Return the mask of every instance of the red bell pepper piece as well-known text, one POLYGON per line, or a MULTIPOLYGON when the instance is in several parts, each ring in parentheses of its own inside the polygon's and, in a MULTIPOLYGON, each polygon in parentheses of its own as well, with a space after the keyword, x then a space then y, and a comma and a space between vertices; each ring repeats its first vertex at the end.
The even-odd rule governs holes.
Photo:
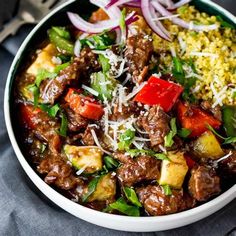
POLYGON ((151 76, 148 81, 147 83, 136 96, 135 95, 134 101, 144 103, 142 104, 155 105, 160 105, 163 109, 166 112, 170 111, 173 106, 182 92, 183 91, 183 87, 175 83, 169 81, 163 80, 157 77, 153 76, 151 76))
POLYGON ((199 136, 203 133, 208 130, 207 125, 211 125, 214 129, 218 129, 220 127, 221 123, 221 122, 205 111, 197 107, 189 105, 185 103, 179 102, 177 106, 177 111, 178 119, 182 127, 188 129, 192 131, 189 137, 195 137, 199 136))
POLYGON ((70 88, 66 96, 65 97, 65 101, 69 103, 70 108, 75 112, 86 118, 94 120, 98 120, 103 116, 104 112, 103 107, 94 99, 90 97, 86 97, 81 95, 77 90, 70 88))
POLYGON ((20 117, 21 121, 27 128, 34 129, 36 128, 37 120, 37 118, 38 114, 42 111, 38 108, 36 108, 32 105, 24 104, 20 104, 20 117))
POLYGON ((190 170, 191 169, 192 169, 196 163, 188 154, 184 154, 185 159, 187 164, 190 170))

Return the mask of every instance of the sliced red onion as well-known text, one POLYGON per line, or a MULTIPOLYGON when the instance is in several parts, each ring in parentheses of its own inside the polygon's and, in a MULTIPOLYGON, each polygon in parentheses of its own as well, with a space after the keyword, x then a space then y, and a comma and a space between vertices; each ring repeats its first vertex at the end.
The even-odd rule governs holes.
POLYGON ((142 13, 147 23, 152 30, 162 38, 168 41, 171 41, 169 36, 167 36, 159 26, 153 21, 152 16, 150 13, 150 0, 141 0, 141 7, 142 13))
MULTIPOLYGON (((170 38, 171 37, 170 34, 166 29, 161 22, 157 20, 156 23, 157 25, 163 32, 165 34, 170 38)), ((150 6, 150 13, 152 17, 152 19, 156 19, 155 18, 160 16, 160 13, 154 11, 156 10, 154 8, 151 4, 150 6)))
POLYGON ((172 7, 168 7, 169 10, 173 10, 178 8, 184 5, 189 3, 190 2, 192 1, 190 0, 180 0, 180 1, 174 4, 173 5, 172 7))
MULTIPOLYGON (((217 24, 207 25, 196 25, 191 22, 189 23, 179 18, 175 17, 168 18, 174 23, 184 28, 197 31, 206 31, 213 30, 218 28, 218 26, 217 24)), ((157 1, 151 1, 152 6, 163 16, 172 16, 173 14, 167 10, 157 1)))
POLYGON ((132 7, 137 8, 141 8, 141 4, 140 0, 136 0, 138 1, 131 1, 127 3, 124 4, 124 6, 132 7))
POLYGON ((164 6, 168 8, 169 9, 173 8, 174 7, 174 3, 170 0, 158 0, 159 2, 160 3, 164 6))
POLYGON ((111 7, 112 6, 119 6, 124 4, 127 3, 131 2, 133 0, 112 0, 104 7, 107 9, 111 7))
MULTIPOLYGON (((110 9, 106 9, 106 4, 107 6, 108 1, 104 0, 90 0, 91 3, 103 9, 110 18, 111 19, 120 19, 121 15, 121 11, 120 10, 117 6, 112 6, 108 8, 110 9)), ((116 42, 117 44, 121 43, 122 40, 121 31, 120 29, 116 29, 116 42)))
MULTIPOLYGON (((119 22, 120 24, 120 20, 119 18, 117 19, 107 20, 96 23, 90 23, 86 21, 77 14, 70 12, 67 13, 70 20, 73 25, 80 30, 87 33, 94 34, 103 32, 105 30, 114 30, 120 27, 119 22)), ((138 18, 135 12, 133 12, 128 15, 127 16, 125 22, 126 20, 126 25, 128 25, 132 23, 137 20, 138 20, 138 18)))
POLYGON ((75 41, 74 51, 74 53, 78 58, 80 55, 82 45, 81 44, 80 39, 77 39, 76 43, 75 41))

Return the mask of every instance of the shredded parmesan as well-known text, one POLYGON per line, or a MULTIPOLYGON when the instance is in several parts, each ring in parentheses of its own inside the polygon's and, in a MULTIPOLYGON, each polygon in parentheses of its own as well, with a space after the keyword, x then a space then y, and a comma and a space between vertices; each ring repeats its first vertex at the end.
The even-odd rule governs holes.
POLYGON ((106 149, 103 149, 99 142, 99 141, 95 132, 93 129, 91 129, 91 133, 93 137, 94 141, 99 148, 105 153, 109 155, 111 155, 111 153, 110 152, 105 150, 106 149))
POLYGON ((134 97, 147 83, 148 82, 144 82, 142 83, 138 86, 134 87, 133 91, 127 96, 126 97, 126 101, 127 101, 134 97))
POLYGON ((95 96, 98 96, 100 94, 98 92, 91 88, 83 84, 82 87, 82 88, 90 93, 95 96))
POLYGON ((231 151, 226 155, 215 161, 217 162, 217 163, 221 161, 226 159, 232 155, 232 151, 231 151))
POLYGON ((193 51, 189 53, 191 54, 189 55, 196 56, 202 57, 200 56, 205 57, 212 57, 210 58, 215 59, 219 57, 219 55, 213 53, 203 52, 196 52, 193 51))
POLYGON ((157 21, 162 20, 175 18, 179 16, 179 14, 173 14, 175 15, 165 16, 151 19, 153 20, 151 21, 157 21))

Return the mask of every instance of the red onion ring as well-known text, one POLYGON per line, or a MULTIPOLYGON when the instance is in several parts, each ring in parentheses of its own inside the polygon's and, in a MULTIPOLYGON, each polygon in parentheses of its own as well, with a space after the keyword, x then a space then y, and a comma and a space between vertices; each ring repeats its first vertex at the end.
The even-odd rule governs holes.
POLYGON ((169 10, 174 10, 184 5, 189 3, 190 2, 192 1, 190 0, 180 0, 179 2, 175 3, 174 3, 172 7, 168 7, 169 10))
MULTIPOLYGON (((170 20, 174 23, 184 28, 197 31, 204 31, 213 30, 219 27, 215 24, 209 25, 196 25, 190 22, 190 23, 187 22, 179 18, 175 17, 168 19, 170 20)), ((152 0, 151 3, 154 8, 163 16, 165 17, 172 16, 173 14, 164 8, 158 1, 154 1, 152 0)))
POLYGON ((170 37, 167 36, 153 20, 153 19, 150 13, 150 0, 141 0, 141 7, 142 13, 147 23, 152 30, 162 38, 168 41, 171 41, 170 37))
POLYGON ((112 0, 106 5, 106 9, 107 9, 112 6, 118 6, 123 5, 133 7, 140 7, 140 0, 112 0))
MULTIPOLYGON (((105 20, 97 23, 90 23, 86 21, 77 14, 71 12, 67 12, 69 18, 72 24, 78 29, 84 32, 91 34, 95 34, 103 32, 105 30, 114 30, 120 27, 120 19, 105 20)), ((137 20, 138 20, 138 18, 135 12, 131 12, 125 19, 126 25, 128 25, 132 23, 137 20)))

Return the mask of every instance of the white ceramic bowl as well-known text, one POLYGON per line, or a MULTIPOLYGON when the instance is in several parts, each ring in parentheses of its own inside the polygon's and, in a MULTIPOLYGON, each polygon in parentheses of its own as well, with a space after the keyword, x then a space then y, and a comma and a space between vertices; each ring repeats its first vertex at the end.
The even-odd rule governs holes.
MULTIPOLYGON (((29 46, 29 42, 38 31, 42 27, 55 15, 60 11, 67 7, 74 2, 74 0, 70 0, 54 10, 49 14, 35 27, 24 41, 15 57, 9 72, 6 84, 4 102, 5 121, 10 139, 18 160, 29 177, 38 188, 42 192, 51 200, 66 211, 77 217, 97 225, 117 230, 141 232, 157 231, 166 230, 183 226, 195 222, 208 216, 222 208, 236 197, 236 184, 216 198, 200 206, 183 212, 164 216, 148 217, 132 217, 108 214, 90 209, 73 202, 62 195, 46 184, 32 168, 26 160, 21 151, 16 140, 11 121, 11 116, 10 107, 12 83, 14 79, 17 68, 20 63, 20 59, 25 50, 29 46)), ((213 2, 206 0, 201 0, 201 2, 218 11, 236 24, 236 20, 234 16, 213 2)))

